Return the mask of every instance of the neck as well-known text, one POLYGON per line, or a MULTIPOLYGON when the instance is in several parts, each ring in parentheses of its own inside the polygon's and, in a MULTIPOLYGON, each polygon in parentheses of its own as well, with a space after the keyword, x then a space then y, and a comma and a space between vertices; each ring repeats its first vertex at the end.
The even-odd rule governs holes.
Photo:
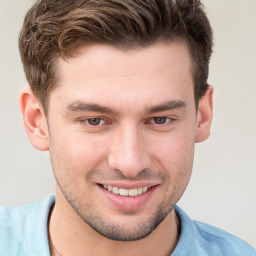
POLYGON ((113 256, 117 255, 126 256, 130 255, 137 256, 151 256, 155 255, 164 256, 170 256, 178 242, 180 230, 179 220, 174 210, 172 210, 162 223, 147 237, 137 241, 123 242, 110 240, 102 236, 95 231, 88 225, 75 213, 71 207, 70 207, 69 211, 63 209, 56 198, 56 203, 49 217, 49 241, 51 253, 52 256, 69 256, 73 255, 94 256, 98 255, 113 256))

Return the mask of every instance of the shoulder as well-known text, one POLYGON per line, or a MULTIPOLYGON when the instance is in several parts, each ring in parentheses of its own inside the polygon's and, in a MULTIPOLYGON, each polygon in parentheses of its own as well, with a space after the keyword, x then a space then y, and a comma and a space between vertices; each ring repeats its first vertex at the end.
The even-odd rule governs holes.
POLYGON ((55 197, 52 195, 47 197, 44 201, 36 204, 19 207, 0 207, 0 255, 13 255, 30 255, 34 242, 39 239, 43 242, 40 244, 44 244, 48 243, 47 238, 47 223, 49 211, 51 206, 54 202, 55 197))
POLYGON ((241 239, 223 230, 205 223, 197 221, 191 220, 185 212, 176 206, 175 210, 180 220, 181 224, 181 233, 180 240, 177 246, 180 251, 185 252, 184 256, 185 255, 192 255, 217 256, 256 256, 256 249, 251 246, 247 243, 241 239))
POLYGON ((256 256, 256 249, 255 249, 246 242, 238 237, 227 232, 219 228, 212 226, 208 224, 197 221, 193 221, 198 234, 200 235, 200 238, 202 243, 206 243, 206 242, 211 246, 213 250, 217 250, 215 251, 221 250, 227 253, 227 255, 245 256, 256 256))
POLYGON ((15 207, 1 207, 0 210, 0 230, 1 238, 5 238, 10 236, 11 235, 12 237, 15 236, 19 237, 20 236, 24 233, 28 215, 34 207, 37 207, 34 205, 29 205, 31 206, 15 207))

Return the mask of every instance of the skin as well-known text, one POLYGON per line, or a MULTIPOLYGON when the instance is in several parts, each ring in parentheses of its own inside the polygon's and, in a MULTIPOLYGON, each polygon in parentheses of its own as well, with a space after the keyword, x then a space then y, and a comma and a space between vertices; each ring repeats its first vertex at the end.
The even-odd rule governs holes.
POLYGON ((146 48, 127 51, 104 45, 92 45, 80 48, 75 57, 64 61, 60 59, 58 63, 59 85, 49 96, 48 115, 46 120, 42 106, 34 96, 30 89, 24 89, 20 98, 25 127, 32 145, 40 150, 49 150, 52 165, 56 181, 56 202, 49 219, 49 239, 52 255, 77 255, 148 255, 170 255, 176 246, 180 233, 179 221, 173 208, 182 195, 188 183, 192 169, 195 143, 205 140, 209 135, 212 116, 212 86, 200 100, 197 113, 195 108, 191 59, 187 45, 181 41, 174 43, 163 42, 146 48), (137 206, 123 201, 124 208, 114 204, 99 184, 115 185, 130 188, 149 185, 154 187, 147 200, 137 206), (152 227, 156 228, 152 233, 152 227))

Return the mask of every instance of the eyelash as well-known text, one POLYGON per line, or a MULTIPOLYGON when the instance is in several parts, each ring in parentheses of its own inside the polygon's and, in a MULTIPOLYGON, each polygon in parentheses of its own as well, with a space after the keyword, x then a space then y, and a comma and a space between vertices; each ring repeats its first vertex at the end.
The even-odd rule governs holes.
POLYGON ((91 127, 98 127, 103 125, 108 122, 104 119, 99 117, 91 117, 93 118, 88 118, 80 120, 80 121, 83 125, 87 125, 91 127), (95 125, 89 124, 91 123, 89 122, 94 120, 99 120, 100 122, 101 123, 95 125), (105 123, 102 123, 103 122, 105 123))
MULTIPOLYGON (((157 117, 153 117, 146 121, 145 124, 150 124, 158 126, 167 126, 176 121, 176 119, 164 116, 161 116, 157 117), (158 119, 164 119, 164 123, 156 123, 157 118, 158 119)), ((106 119, 99 117, 91 117, 93 118, 88 118, 80 120, 80 122, 84 125, 88 125, 90 127, 100 127, 108 123, 110 123, 112 122, 108 122, 106 119), (96 125, 90 124, 90 121, 94 121, 92 120, 99 121, 98 125, 96 121, 96 125)))
POLYGON ((158 117, 153 117, 152 120, 151 118, 149 122, 155 125, 163 126, 168 125, 169 125, 174 122, 176 121, 176 119, 164 116, 160 116, 158 117), (158 119, 164 119, 164 123, 156 123, 157 118, 158 119))

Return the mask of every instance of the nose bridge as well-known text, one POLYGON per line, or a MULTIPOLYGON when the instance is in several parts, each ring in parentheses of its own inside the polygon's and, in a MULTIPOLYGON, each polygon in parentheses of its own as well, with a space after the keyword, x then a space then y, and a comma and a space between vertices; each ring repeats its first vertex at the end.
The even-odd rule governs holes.
POLYGON ((112 139, 110 147, 109 156, 108 160, 110 165, 113 169, 117 169, 121 171, 125 176, 130 177, 134 177, 141 171, 146 168, 149 168, 150 161, 150 157, 146 150, 145 143, 142 132, 139 127, 133 124, 124 124, 117 128, 114 133, 112 139))

